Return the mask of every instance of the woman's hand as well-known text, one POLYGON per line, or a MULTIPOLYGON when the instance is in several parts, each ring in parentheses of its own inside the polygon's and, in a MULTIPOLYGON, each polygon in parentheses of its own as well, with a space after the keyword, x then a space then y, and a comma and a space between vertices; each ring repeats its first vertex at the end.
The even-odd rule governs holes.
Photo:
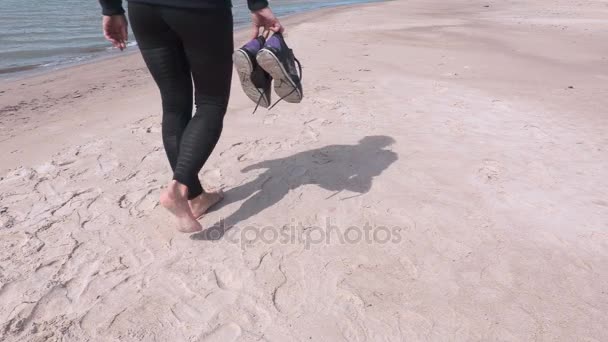
POLYGON ((264 31, 271 31, 275 33, 284 33, 284 28, 269 7, 263 9, 252 12, 252 18, 253 26, 252 35, 252 39, 256 38, 260 34, 259 32, 260 28, 264 28, 264 31))
POLYGON ((103 16, 103 30, 105 38, 112 43, 114 47, 119 48, 121 51, 125 49, 128 38, 128 23, 126 17, 123 15, 113 15, 111 16, 103 16))

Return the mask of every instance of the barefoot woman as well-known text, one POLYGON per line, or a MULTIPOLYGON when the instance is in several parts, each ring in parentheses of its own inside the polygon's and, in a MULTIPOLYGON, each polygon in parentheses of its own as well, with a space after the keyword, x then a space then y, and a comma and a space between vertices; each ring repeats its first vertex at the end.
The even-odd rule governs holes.
MULTIPOLYGON (((161 195, 160 203, 177 217, 179 230, 183 232, 193 232, 203 230, 197 219, 210 207, 222 199, 222 193, 205 192, 198 178, 199 172, 211 154, 220 136, 229 98, 232 72, 233 35, 233 23, 230 0, 129 0, 128 12, 133 31, 144 60, 160 91, 163 111, 162 124, 162 137, 167 156, 173 172, 173 178, 168 187, 161 195), (193 101, 197 108, 193 117, 193 101)), ((127 39, 127 24, 121 0, 100 0, 103 11, 103 28, 105 36, 116 48, 125 49, 127 39)), ((262 28, 281 33, 282 27, 268 6, 267 0, 248 0, 248 6, 252 13, 253 24, 256 34, 262 28)))

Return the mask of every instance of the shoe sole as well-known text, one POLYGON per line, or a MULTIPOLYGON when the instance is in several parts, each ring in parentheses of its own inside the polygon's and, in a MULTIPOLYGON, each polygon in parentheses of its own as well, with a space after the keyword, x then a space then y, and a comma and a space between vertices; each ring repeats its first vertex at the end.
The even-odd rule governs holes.
POLYGON ((238 50, 233 53, 233 61, 243 89, 246 95, 256 104, 259 102, 259 106, 266 108, 270 107, 270 102, 263 92, 252 83, 251 76, 253 69, 253 64, 249 56, 245 51, 238 50))
POLYGON ((291 78, 286 70, 275 54, 268 50, 262 48, 256 58, 259 65, 267 72, 271 75, 274 81, 274 88, 277 95, 285 101, 291 103, 300 103, 303 97, 303 94, 291 78))

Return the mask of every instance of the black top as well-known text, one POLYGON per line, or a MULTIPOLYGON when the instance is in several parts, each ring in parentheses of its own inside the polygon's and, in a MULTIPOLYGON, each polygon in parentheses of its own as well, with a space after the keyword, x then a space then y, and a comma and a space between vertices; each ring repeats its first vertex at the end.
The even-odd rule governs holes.
MULTIPOLYGON (((174 7, 189 8, 231 8, 231 0, 128 0, 136 2, 174 7)), ((99 0, 102 7, 102 11, 103 15, 110 15, 123 14, 124 10, 122 6, 122 0, 99 0)), ((268 0, 247 0, 248 8, 253 11, 268 7, 268 0)))

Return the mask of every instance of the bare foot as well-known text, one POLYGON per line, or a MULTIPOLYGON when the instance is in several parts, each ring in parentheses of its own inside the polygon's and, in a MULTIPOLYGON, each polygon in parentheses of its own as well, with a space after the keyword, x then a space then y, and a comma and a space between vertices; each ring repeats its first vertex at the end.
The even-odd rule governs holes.
POLYGON ((167 209, 173 214, 175 215, 178 221, 178 230, 184 233, 191 233, 201 231, 202 227, 193 215, 188 202, 187 193, 188 191, 186 186, 174 180, 169 184, 168 188, 161 193, 160 200, 161 205, 167 209))
POLYGON ((224 196, 222 190, 215 192, 204 193, 190 201, 190 207, 193 214, 195 218, 199 218, 207 212, 207 210, 222 200, 224 196))

